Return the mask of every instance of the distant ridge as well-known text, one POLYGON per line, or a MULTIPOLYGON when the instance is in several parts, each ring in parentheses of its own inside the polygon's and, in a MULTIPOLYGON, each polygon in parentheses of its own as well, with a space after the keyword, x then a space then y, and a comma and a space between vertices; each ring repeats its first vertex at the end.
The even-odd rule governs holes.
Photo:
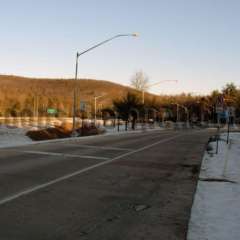
MULTIPOLYGON (((38 97, 38 108, 43 111, 48 107, 52 107, 64 109, 65 112, 70 113, 72 108, 72 101, 74 81, 73 79, 52 78, 37 78, 25 77, 10 75, 0 75, 0 113, 5 112, 8 108, 12 109, 16 109, 21 111, 26 108, 28 109, 32 109, 34 104, 35 98, 38 97)), ((97 102, 104 107, 110 107, 112 104, 112 100, 124 96, 127 91, 136 91, 130 87, 104 80, 84 79, 77 80, 78 98, 78 102, 80 105, 80 101, 86 101, 89 105, 93 104, 94 96, 105 95, 97 102)))

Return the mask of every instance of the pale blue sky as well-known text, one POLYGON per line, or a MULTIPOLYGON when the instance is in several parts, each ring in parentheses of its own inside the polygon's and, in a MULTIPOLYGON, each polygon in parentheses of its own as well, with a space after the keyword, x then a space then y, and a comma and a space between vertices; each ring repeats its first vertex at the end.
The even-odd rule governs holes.
POLYGON ((127 38, 117 39, 81 57, 79 63, 79 77, 89 78, 104 79, 128 85, 131 77, 137 70, 142 69, 149 76, 151 83, 167 79, 178 79, 180 83, 166 83, 151 91, 158 93, 178 93, 183 92, 206 93, 216 88, 220 89, 225 83, 232 81, 239 87, 240 39, 240 0, 84 0, 0 0, 0 73, 39 77, 72 77, 74 73, 75 52, 83 50, 115 34, 135 32, 141 33, 139 38, 127 38))

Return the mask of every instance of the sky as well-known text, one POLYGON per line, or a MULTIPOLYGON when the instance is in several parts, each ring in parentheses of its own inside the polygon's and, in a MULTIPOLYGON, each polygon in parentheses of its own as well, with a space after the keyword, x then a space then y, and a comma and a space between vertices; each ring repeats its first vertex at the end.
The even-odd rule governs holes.
POLYGON ((150 91, 157 94, 173 94, 185 92, 196 94, 206 94, 215 89, 221 89, 228 81, 240 86, 240 32, 239 28, 240 20, 240 0, 234 0, 40 0, 0 0, 0 74, 7 74, 31 77, 72 78, 74 74, 76 52, 84 50, 99 42, 117 34, 137 32, 141 35, 137 38, 131 37, 118 38, 84 55, 79 58, 79 78, 86 78, 103 79, 126 85, 130 85, 130 80, 134 73, 141 70, 149 77, 150 84, 164 80, 178 80, 178 82, 166 82, 151 88, 150 91))

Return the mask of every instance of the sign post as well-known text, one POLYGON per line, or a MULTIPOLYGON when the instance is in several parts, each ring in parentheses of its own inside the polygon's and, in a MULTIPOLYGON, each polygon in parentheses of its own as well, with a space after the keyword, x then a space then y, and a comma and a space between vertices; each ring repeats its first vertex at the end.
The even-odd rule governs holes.
POLYGON ((86 110, 87 105, 85 101, 81 101, 80 104, 80 110, 81 112, 85 112, 86 110))

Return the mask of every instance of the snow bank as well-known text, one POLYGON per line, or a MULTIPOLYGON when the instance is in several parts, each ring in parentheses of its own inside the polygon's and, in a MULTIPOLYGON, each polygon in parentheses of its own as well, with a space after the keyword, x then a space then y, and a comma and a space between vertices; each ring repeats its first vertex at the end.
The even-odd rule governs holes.
MULTIPOLYGON (((33 141, 28 137, 25 135, 27 131, 31 130, 35 130, 34 129, 33 127, 23 128, 18 128, 10 126, 2 125, 0 125, 0 148, 9 147, 19 146, 31 144, 38 144, 50 142, 54 142, 71 141, 75 139, 78 139, 80 137, 74 137, 61 139, 57 139, 40 141, 33 141)), ((146 128, 142 128, 142 126, 138 125, 136 129, 137 130, 131 130, 129 127, 128 131, 125 131, 125 126, 121 125, 120 127, 120 131, 118 133, 117 127, 113 128, 101 128, 107 131, 103 134, 90 136, 85 136, 81 138, 90 138, 97 137, 103 135, 118 135, 127 134, 132 133, 130 134, 138 133, 144 131, 150 131, 163 130, 165 129, 158 126, 146 128)))
MULTIPOLYGON (((225 141, 219 141, 219 154, 215 154, 216 143, 210 143, 213 148, 212 153, 205 153, 201 169, 200 176, 195 197, 190 220, 187 240, 235 240, 240 239, 240 161, 240 133, 231 133, 230 138, 230 143, 228 146, 225 141)), ((226 139, 226 135, 221 135, 221 139, 226 139)))
POLYGON ((22 145, 25 144, 30 143, 33 141, 25 135, 25 134, 27 130, 23 128, 21 128, 9 127, 4 125, 0 125, 0 148, 2 147, 6 147, 22 145))

